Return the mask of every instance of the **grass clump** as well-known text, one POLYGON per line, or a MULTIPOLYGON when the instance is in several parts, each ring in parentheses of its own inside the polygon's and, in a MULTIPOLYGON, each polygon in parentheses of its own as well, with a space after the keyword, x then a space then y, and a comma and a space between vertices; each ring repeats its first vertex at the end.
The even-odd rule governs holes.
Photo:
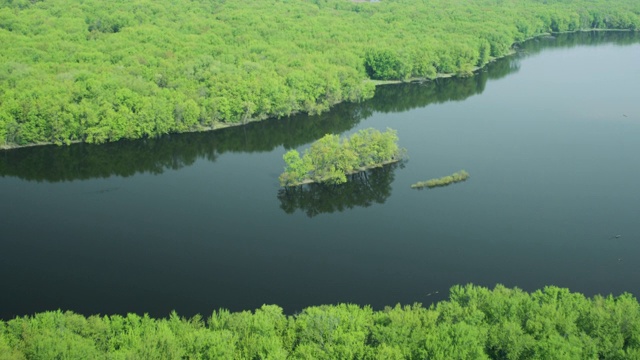
POLYGON ((444 177, 418 182, 411 185, 411 189, 421 189, 425 187, 429 188, 447 186, 451 184, 464 181, 468 179, 470 175, 464 170, 460 170, 460 171, 444 177))

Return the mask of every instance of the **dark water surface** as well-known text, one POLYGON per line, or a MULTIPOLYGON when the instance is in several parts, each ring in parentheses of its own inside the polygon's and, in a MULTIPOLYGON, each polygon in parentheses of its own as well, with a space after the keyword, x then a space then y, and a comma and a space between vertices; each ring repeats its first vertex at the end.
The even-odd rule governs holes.
POLYGON ((445 298, 451 285, 470 283, 492 287, 498 283, 530 290, 553 284, 590 295, 629 292, 640 295, 640 35, 629 33, 588 33, 527 42, 519 55, 495 63, 474 78, 380 87, 375 98, 362 104, 343 104, 318 117, 299 116, 208 133, 175 135, 159 139, 94 146, 42 147, 0 152, 0 319, 60 308, 87 314, 136 312, 165 317, 173 308, 181 315, 205 314, 222 307, 237 311, 274 303, 291 313, 311 305, 349 302, 378 307, 400 303, 430 303, 445 298), (303 148, 326 133, 348 133, 368 127, 397 129, 401 146, 407 148, 410 159, 405 165, 383 168, 335 189, 313 186, 286 193, 279 189, 277 178, 283 167, 282 155, 288 148, 303 148), (415 191, 408 186, 415 182, 446 175, 462 169, 472 174, 469 181, 444 188, 415 191))

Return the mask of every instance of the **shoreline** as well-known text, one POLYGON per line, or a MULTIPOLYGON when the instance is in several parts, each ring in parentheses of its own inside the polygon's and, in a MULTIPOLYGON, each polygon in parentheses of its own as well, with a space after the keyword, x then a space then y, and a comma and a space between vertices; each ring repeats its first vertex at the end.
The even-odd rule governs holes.
MULTIPOLYGON (((399 158, 387 161, 369 166, 360 168, 348 173, 345 173, 345 175, 352 175, 356 174, 373 169, 383 167, 392 164, 397 163, 403 160, 400 156, 399 158)), ((323 183, 323 180, 307 179, 298 183, 282 186, 280 187, 285 189, 290 188, 294 188, 315 183, 319 184, 323 183)))
POLYGON ((462 75, 451 73, 439 73, 433 78, 409 78, 405 80, 370 80, 377 86, 395 84, 413 83, 433 81, 460 76, 461 77, 470 77, 475 76, 478 71, 483 69, 488 65, 496 61, 515 55, 518 51, 512 47, 516 45, 539 38, 551 37, 555 37, 555 35, 588 32, 634 32, 638 30, 622 29, 579 29, 579 30, 559 32, 552 32, 542 33, 532 37, 526 38, 521 41, 515 42, 511 45, 510 51, 505 55, 498 57, 491 57, 487 63, 480 67, 476 66, 472 69, 471 73, 466 75, 462 74, 462 75))
MULTIPOLYGON (((513 47, 518 44, 538 38, 553 36, 559 34, 567 34, 585 32, 639 32, 639 30, 623 29, 579 29, 579 30, 560 32, 549 32, 536 35, 517 42, 512 43, 510 51, 503 56, 491 58, 487 63, 480 67, 475 66, 469 75, 462 75, 451 73, 440 73, 432 78, 411 78, 403 80, 380 80, 364 79, 363 81, 370 81, 376 86, 399 84, 414 83, 433 81, 440 79, 452 78, 458 76, 465 76, 470 77, 475 76, 477 72, 483 69, 488 65, 498 60, 512 56, 518 52, 513 47)), ((202 126, 196 129, 164 134, 159 136, 175 134, 180 134, 215 131, 231 127, 244 126, 250 123, 273 119, 278 117, 262 117, 264 118, 249 119, 245 122, 233 123, 216 123, 212 126, 202 126)), ((69 141, 69 144, 64 143, 58 144, 54 142, 41 142, 22 145, 16 144, 8 144, 0 145, 0 152, 32 147, 49 145, 66 146, 83 143, 97 145, 108 143, 116 143, 119 141, 132 141, 144 139, 144 138, 124 138, 116 141, 97 144, 95 143, 89 143, 79 140, 69 141)), ((292 116, 301 113, 296 111, 285 116, 292 116)), ((346 101, 341 101, 330 105, 329 112, 332 106, 346 101)))
MULTIPOLYGON (((21 145, 15 144, 8 144, 0 145, 0 152, 12 150, 32 147, 53 145, 60 146, 68 146, 82 143, 92 145, 101 145, 109 143, 116 143, 120 141, 133 141, 145 139, 144 137, 140 138, 125 138, 110 142, 98 143, 89 143, 79 140, 70 141, 69 144, 64 143, 60 144, 57 144, 53 142, 44 142, 21 145)), ((242 126, 255 122, 259 122, 271 118, 269 117, 261 119, 254 119, 240 123, 217 123, 213 126, 203 126, 197 129, 178 132, 174 132, 163 134, 158 137, 163 136, 176 134, 180 134, 215 131, 231 127, 242 126)), ((295 113, 289 114, 294 115, 295 113)))

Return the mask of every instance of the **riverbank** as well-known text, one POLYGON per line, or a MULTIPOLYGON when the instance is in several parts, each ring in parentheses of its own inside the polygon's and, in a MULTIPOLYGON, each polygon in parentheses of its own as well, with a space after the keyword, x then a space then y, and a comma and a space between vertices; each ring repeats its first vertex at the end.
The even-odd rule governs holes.
POLYGON ((479 71, 485 68, 493 62, 515 55, 519 52, 515 47, 528 41, 544 38, 555 38, 555 36, 563 34, 585 33, 592 32, 634 32, 634 30, 624 29, 581 29, 573 31, 553 32, 542 33, 538 35, 513 43, 510 50, 507 54, 499 57, 491 57, 489 61, 483 66, 477 66, 473 67, 470 73, 464 74, 449 73, 437 74, 434 78, 414 77, 403 80, 370 80, 377 86, 408 83, 416 83, 432 81, 436 81, 439 79, 449 78, 465 76, 474 76, 479 71))
MULTIPOLYGON (((217 122, 212 126, 200 126, 194 129, 178 132, 164 134, 159 136, 174 134, 206 132, 221 130, 226 128, 244 126, 254 122, 258 122, 276 118, 274 117, 257 118, 247 119, 247 121, 234 123, 217 122)), ((432 78, 412 78, 404 80, 378 80, 366 79, 362 81, 372 83, 375 87, 387 85, 436 81, 440 79, 452 78, 460 75, 452 73, 448 74, 437 74, 437 76, 432 78)), ((0 145, 0 151, 7 151, 24 148, 53 145, 66 146, 86 142, 79 140, 75 140, 67 143, 43 142, 34 143, 21 145, 17 144, 6 144, 0 145)), ((515 50, 510 52, 506 55, 498 58, 494 58, 483 67, 476 67, 473 72, 477 72, 491 63, 513 55, 517 52, 515 50)), ((133 141, 143 139, 143 138, 132 139, 122 139, 117 141, 133 141)), ((296 111, 285 116, 293 116, 302 112, 296 111)), ((343 102, 333 102, 332 107, 343 102)))
MULTIPOLYGON (((375 80, 367 79, 362 82, 369 82, 375 87, 390 84, 397 84, 413 82, 419 82, 436 81, 440 79, 464 76, 473 76, 489 64, 501 59, 514 55, 517 51, 514 47, 524 42, 543 37, 561 34, 584 32, 632 32, 635 30, 621 29, 582 29, 574 31, 557 32, 549 33, 543 33, 512 44, 509 52, 502 56, 491 58, 483 67, 474 67, 470 73, 439 73, 434 77, 427 78, 415 77, 403 80, 375 80)), ((166 133, 169 134, 207 132, 233 127, 246 125, 250 123, 275 118, 267 116, 261 116, 257 118, 250 118, 245 121, 233 122, 216 122, 211 126, 203 126, 199 125, 187 130, 166 133)), ((6 151, 10 150, 37 146, 56 145, 69 145, 81 143, 86 141, 77 140, 67 141, 51 142, 39 142, 20 145, 15 143, 0 145, 0 151, 6 151)), ((292 111, 285 116, 291 116, 303 111, 292 111)), ((145 138, 145 136, 140 138, 122 138, 122 140, 135 140, 145 138)), ((343 101, 333 102, 328 106, 333 106, 343 101)))
MULTIPOLYGON (((271 119, 276 119, 276 117, 266 117, 248 119, 243 122, 233 123, 217 122, 212 126, 200 126, 197 128, 178 132, 174 132, 163 134, 158 137, 174 134, 181 134, 196 133, 216 131, 228 128, 244 126, 249 124, 263 121, 271 119)), ((60 146, 66 146, 83 143, 87 143, 84 141, 78 140, 74 140, 67 143, 41 142, 21 145, 15 144, 4 144, 0 145, 0 151, 7 151, 24 148, 55 145, 60 146)), ((145 138, 127 138, 107 143, 115 143, 119 141, 132 141, 141 140, 145 138)), ((302 112, 297 111, 289 114, 286 116, 292 116, 300 114, 302 112)), ((342 102, 336 102, 331 105, 334 106, 342 102)))
POLYGON ((429 307, 417 304, 375 310, 368 306, 346 304, 311 306, 289 317, 278 305, 265 305, 253 311, 231 312, 223 309, 212 312, 211 316, 180 317, 175 311, 165 318, 154 318, 130 313, 124 316, 119 314, 85 316, 68 311, 49 311, 0 322, 0 352, 12 359, 35 358, 49 359, 54 358, 76 359, 87 358, 210 358, 243 359, 271 358, 356 359, 387 359, 420 358, 439 359, 570 358, 635 358, 640 351, 640 346, 636 340, 639 335, 640 317, 638 301, 630 294, 588 297, 565 288, 549 286, 531 293, 498 285, 493 289, 471 285, 457 286, 450 289, 448 298, 429 307))
MULTIPOLYGON (((245 122, 239 123, 217 123, 213 126, 204 127, 200 127, 196 129, 160 135, 161 136, 175 134, 180 134, 204 132, 219 130, 227 128, 239 126, 243 126, 253 122, 257 122, 270 119, 266 117, 262 119, 252 119, 245 122)), ((85 143, 84 141, 74 140, 67 143, 42 142, 30 144, 21 145, 15 144, 8 144, 0 145, 0 151, 5 151, 9 150, 33 147, 42 146, 56 145, 61 146, 66 146, 76 144, 85 143)), ((132 139, 122 139, 117 141, 130 141, 141 140, 145 138, 134 138, 132 139)))

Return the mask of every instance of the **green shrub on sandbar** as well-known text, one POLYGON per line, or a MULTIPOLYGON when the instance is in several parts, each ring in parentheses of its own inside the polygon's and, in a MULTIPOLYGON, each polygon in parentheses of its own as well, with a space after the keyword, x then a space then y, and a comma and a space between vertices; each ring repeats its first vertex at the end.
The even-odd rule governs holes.
POLYGON ((331 359, 442 359, 638 359, 640 354, 640 304, 631 294, 589 298, 565 289, 551 286, 531 293, 498 285, 492 290, 482 287, 468 285, 451 287, 448 299, 426 308, 420 304, 390 307, 379 310, 351 304, 325 305, 308 307, 290 317, 277 305, 265 305, 254 311, 231 312, 224 310, 215 311, 205 319, 199 315, 187 320, 174 312, 167 318, 153 318, 134 314, 94 316, 87 317, 69 312, 55 311, 20 317, 0 323, 0 359, 7 359, 331 359))
POLYGON ((461 170, 461 171, 454 173, 451 175, 435 179, 431 179, 426 181, 418 182, 411 185, 411 188, 416 189, 421 189, 425 187, 430 187, 428 188, 447 186, 453 183, 461 182, 467 180, 470 176, 465 170, 461 170))
POLYGON ((340 139, 338 135, 328 134, 315 142, 306 150, 301 157, 297 150, 291 150, 284 154, 283 158, 286 164, 285 171, 279 176, 281 186, 296 186, 316 182, 321 182, 333 184, 339 184, 347 181, 346 175, 362 171, 375 167, 398 161, 402 158, 403 150, 399 148, 397 143, 398 139, 396 131, 391 129, 381 132, 375 129, 370 128, 358 131, 349 138, 340 139))

